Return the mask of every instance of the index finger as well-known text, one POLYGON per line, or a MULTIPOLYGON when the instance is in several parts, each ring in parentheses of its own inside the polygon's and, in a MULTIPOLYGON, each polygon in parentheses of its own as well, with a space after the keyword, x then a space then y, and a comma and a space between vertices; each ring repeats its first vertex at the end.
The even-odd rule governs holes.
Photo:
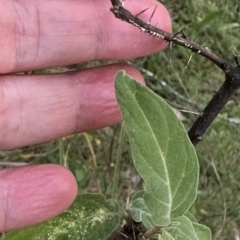
MULTIPOLYGON (((150 54, 162 49, 167 45, 164 41, 151 37, 130 25, 115 18, 113 14, 110 12, 111 2, 105 0, 71 1, 67 0, 55 1, 47 1, 43 0, 35 1, 22 0, 16 1, 7 1, 0 0, 0 22, 1 26, 0 37, 0 42, 2 47, 0 58, 0 73, 5 73, 22 71, 67 65, 82 62, 93 60, 108 59, 128 59, 150 54)), ((150 10, 142 14, 141 18, 147 21, 151 15, 151 11, 157 5, 157 10, 152 21, 155 24, 160 28, 167 31, 171 31, 171 21, 168 13, 164 6, 154 0, 126 0, 125 7, 135 14, 141 11, 145 8, 149 8, 150 10)))

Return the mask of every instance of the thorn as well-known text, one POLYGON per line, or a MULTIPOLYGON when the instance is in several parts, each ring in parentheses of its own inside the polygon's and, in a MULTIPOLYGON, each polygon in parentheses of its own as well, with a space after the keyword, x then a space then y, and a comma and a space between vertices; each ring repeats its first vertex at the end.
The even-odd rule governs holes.
POLYGON ((157 5, 156 5, 153 12, 150 17, 149 21, 148 22, 149 25, 152 19, 154 14, 155 14, 157 7, 157 5))
POLYGON ((134 16, 137 17, 149 9, 150 8, 147 8, 137 14, 134 16))
POLYGON ((115 7, 119 7, 119 6, 123 7, 124 3, 123 4, 124 0, 111 0, 113 6, 115 7))
POLYGON ((188 39, 188 37, 186 33, 185 33, 183 29, 182 34, 182 38, 188 39))
POLYGON ((188 39, 188 38, 185 32, 183 31, 185 30, 181 30, 174 34, 174 37, 182 37, 180 38, 188 39))

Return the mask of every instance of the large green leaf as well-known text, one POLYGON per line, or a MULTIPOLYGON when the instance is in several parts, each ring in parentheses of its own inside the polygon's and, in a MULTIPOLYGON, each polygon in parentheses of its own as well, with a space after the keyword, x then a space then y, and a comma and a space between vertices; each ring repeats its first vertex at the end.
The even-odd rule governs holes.
POLYGON ((41 224, 35 226, 20 230, 12 231, 6 236, 5 240, 25 240, 29 239, 34 240, 93 240, 104 240, 115 230, 119 223, 119 219, 118 208, 117 204, 111 200, 106 201, 103 195, 95 194, 84 194, 78 196, 76 200, 71 207, 59 216, 53 219, 41 224))
POLYGON ((167 226, 171 221, 171 217, 178 217, 184 214, 192 204, 196 198, 198 179, 199 166, 195 150, 189 139, 184 126, 176 116, 171 107, 162 99, 150 90, 132 79, 122 71, 117 74, 115 83, 117 99, 121 110, 128 135, 130 140, 134 164, 137 170, 144 180, 146 188, 146 191, 143 197, 145 203, 156 225, 167 226))

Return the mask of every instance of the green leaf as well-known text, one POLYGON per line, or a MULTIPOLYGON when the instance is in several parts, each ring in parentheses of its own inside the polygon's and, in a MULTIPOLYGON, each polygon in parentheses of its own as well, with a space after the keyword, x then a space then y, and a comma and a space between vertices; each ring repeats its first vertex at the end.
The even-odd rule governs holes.
POLYGON ((179 225, 170 227, 165 229, 162 236, 158 238, 162 240, 167 240, 171 239, 176 240, 211 240, 211 234, 210 229, 205 226, 192 222, 190 219, 185 216, 183 216, 173 220, 180 224, 179 225))
POLYGON ((212 239, 211 236, 211 232, 209 228, 203 225, 197 223, 193 223, 193 226, 196 233, 199 239, 207 240, 211 240, 212 239))
POLYGON ((84 194, 78 196, 76 200, 71 207, 62 214, 57 217, 46 222, 38 225, 20 230, 13 231, 6 235, 5 240, 24 240, 28 239, 35 240, 82 240, 93 240, 91 239, 100 240, 104 240, 116 229, 120 222, 119 217, 117 204, 111 200, 106 201, 103 195, 95 194, 84 194))
POLYGON ((175 220, 175 222, 179 223, 179 225, 169 228, 166 230, 174 239, 189 240, 199 240, 195 231, 192 224, 191 220, 186 217, 187 216, 183 216, 173 220, 175 220))
POLYGON ((137 222, 142 222, 144 226, 148 229, 152 228, 155 226, 153 221, 152 216, 144 201, 143 197, 145 193, 145 191, 138 191, 133 195, 131 200, 132 202, 132 207, 130 208, 130 212, 133 219, 137 222))
POLYGON ((146 185, 145 192, 143 199, 156 225, 163 226, 170 224, 172 217, 178 217, 184 214, 189 208, 195 200, 197 192, 199 165, 195 150, 189 139, 184 126, 176 116, 171 107, 162 99, 150 90, 132 79, 122 71, 117 74, 115 83, 117 99, 121 110, 128 135, 130 140, 134 164, 137 170, 142 177, 146 185))
POLYGON ((158 238, 158 240, 174 240, 176 239, 172 237, 171 234, 167 233, 169 232, 164 232, 164 234, 163 235, 159 235, 158 238))
POLYGON ((195 217, 189 212, 189 211, 184 214, 184 215, 189 218, 192 222, 197 223, 197 221, 195 217))

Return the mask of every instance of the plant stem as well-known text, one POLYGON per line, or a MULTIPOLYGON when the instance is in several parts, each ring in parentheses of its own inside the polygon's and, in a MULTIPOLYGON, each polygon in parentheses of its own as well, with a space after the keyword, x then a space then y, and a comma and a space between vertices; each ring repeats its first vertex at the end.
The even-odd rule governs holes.
POLYGON ((147 239, 152 236, 156 234, 162 233, 161 232, 161 227, 157 226, 153 228, 148 230, 144 233, 140 239, 144 239, 143 240, 147 239))
POLYGON ((216 118, 220 111, 232 96, 240 87, 240 66, 233 68, 226 74, 226 79, 223 84, 209 102, 203 111, 204 112, 200 115, 191 128, 188 133, 189 137, 193 144, 194 145, 196 146, 199 141, 201 141, 204 134, 215 118, 216 118))
POLYGON ((124 123, 122 123, 120 133, 119 140, 119 144, 117 154, 115 166, 114 172, 114 176, 112 189, 112 193, 111 195, 112 199, 116 199, 117 195, 117 191, 119 180, 119 174, 120 166, 122 151, 124 141, 125 132, 125 128, 124 123))
POLYGON ((59 162, 61 166, 64 166, 64 143, 63 138, 60 138, 59 141, 59 162))
MULTIPOLYGON (((154 26, 149 23, 145 22, 139 18, 137 17, 141 14, 135 15, 134 15, 126 9, 123 6, 122 2, 119 0, 111 0, 113 6, 110 10, 112 11, 116 18, 118 18, 129 23, 134 26, 139 28, 140 30, 153 36, 164 40, 168 42, 171 42, 189 49, 193 52, 197 53, 203 56, 214 63, 224 71, 224 72, 228 70, 229 65, 227 61, 218 56, 207 48, 200 45, 194 42, 189 40, 185 37, 181 37, 182 34, 178 33, 176 34, 172 34, 165 31, 154 26)), ((150 18, 151 21, 151 19, 154 13, 154 12, 150 18)))
POLYGON ((100 181, 97 176, 97 165, 96 156, 94 152, 93 148, 88 135, 87 133, 83 133, 84 136, 87 142, 92 158, 93 162, 94 173, 97 185, 97 192, 99 193, 103 192, 101 190, 101 186, 100 181))

